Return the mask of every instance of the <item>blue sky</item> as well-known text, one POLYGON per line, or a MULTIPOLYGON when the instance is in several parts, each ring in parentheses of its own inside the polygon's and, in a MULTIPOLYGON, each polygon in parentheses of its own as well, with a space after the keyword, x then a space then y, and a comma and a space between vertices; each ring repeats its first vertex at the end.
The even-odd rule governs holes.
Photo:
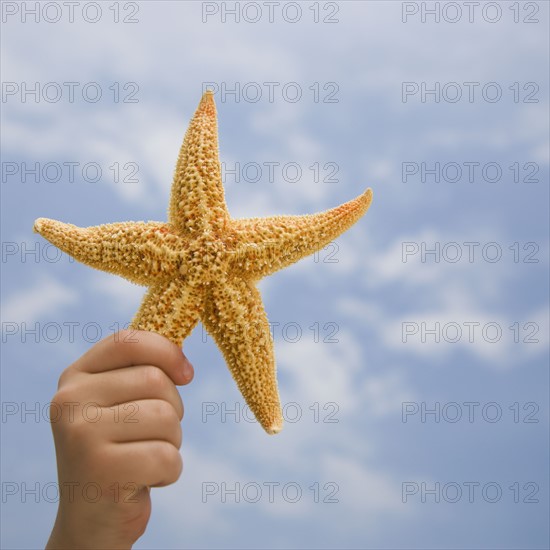
POLYGON ((465 3, 439 3, 439 22, 421 11, 436 3, 349 1, 282 3, 270 14, 263 3, 237 3, 241 20, 221 11, 235 2, 161 2, 100 3, 101 13, 81 3, 71 16, 60 2, 35 16, 24 12, 35 4, 3 2, 2 45, 2 471, 2 547, 37 548, 44 546, 57 509, 49 485, 56 481, 54 449, 49 424, 42 413, 54 393, 60 372, 101 337, 130 321, 145 290, 57 255, 31 228, 36 217, 49 217, 83 226, 126 220, 165 220, 173 166, 186 128, 206 82, 215 82, 227 204, 233 217, 310 213, 335 206, 372 187, 375 200, 366 216, 329 248, 259 283, 274 335, 280 390, 287 420, 283 433, 271 438, 247 417, 242 400, 216 347, 199 326, 183 345, 197 372, 193 384, 180 390, 185 404, 182 478, 175 485, 153 491, 153 517, 137 548, 547 548, 549 544, 548 298, 549 206, 548 4, 544 2, 493 2, 490 9, 475 8, 470 22, 465 3), (21 172, 39 163, 39 181, 21 172), (39 95, 23 94, 39 82, 39 95), (223 86, 241 93, 222 95, 223 86), (240 166, 240 182, 230 171, 240 166), (23 491, 38 487, 38 497, 23 491))

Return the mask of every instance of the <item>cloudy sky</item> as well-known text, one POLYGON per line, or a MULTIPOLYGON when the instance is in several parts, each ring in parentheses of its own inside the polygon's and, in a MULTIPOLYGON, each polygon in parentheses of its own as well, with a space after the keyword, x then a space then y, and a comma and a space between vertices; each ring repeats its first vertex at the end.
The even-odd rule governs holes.
POLYGON ((2 387, 2 547, 35 548, 45 545, 56 511, 54 449, 46 411, 61 371, 98 340, 128 323, 139 305, 144 289, 73 262, 31 231, 35 217, 50 217, 83 226, 125 220, 165 220, 172 173, 183 134, 207 83, 214 86, 219 118, 221 156, 228 207, 234 217, 311 213, 343 203, 372 186, 375 200, 366 216, 328 248, 259 283, 274 334, 281 397, 287 422, 281 434, 268 437, 248 413, 217 348, 199 325, 183 345, 197 372, 193 384, 180 390, 185 406, 182 478, 171 487, 153 491, 153 517, 137 548, 547 548, 549 544, 548 298, 549 207, 548 2, 426 2, 370 1, 308 2, 84 2, 71 9, 60 2, 39 3, 2 2, 2 387))

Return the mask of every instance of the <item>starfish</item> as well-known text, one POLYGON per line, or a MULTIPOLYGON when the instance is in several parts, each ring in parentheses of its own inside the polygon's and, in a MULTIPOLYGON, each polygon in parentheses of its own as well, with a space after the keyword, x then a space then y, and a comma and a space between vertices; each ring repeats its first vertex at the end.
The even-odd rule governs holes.
POLYGON ((84 228, 41 217, 35 221, 34 230, 60 249, 86 265, 121 276, 134 283, 149 287, 140 307, 131 323, 130 328, 157 332, 180 346, 200 320, 219 347, 243 397, 267 433, 276 434, 282 429, 283 421, 278 390, 272 337, 261 297, 256 285, 259 280, 321 249, 354 224, 366 211, 371 203, 372 191, 368 189, 358 197, 333 209, 311 215, 237 219, 230 218, 224 197, 218 148, 217 116, 213 93, 206 90, 191 121, 178 157, 172 186, 167 223, 151 221, 114 223, 84 228))

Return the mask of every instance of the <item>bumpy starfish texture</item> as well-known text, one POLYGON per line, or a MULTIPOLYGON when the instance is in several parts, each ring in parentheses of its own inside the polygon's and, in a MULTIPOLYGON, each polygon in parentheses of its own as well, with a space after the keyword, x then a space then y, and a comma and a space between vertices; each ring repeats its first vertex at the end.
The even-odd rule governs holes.
POLYGON ((272 337, 260 294, 256 287, 257 281, 321 249, 355 223, 368 209, 373 194, 370 189, 355 199, 333 209, 311 215, 240 219, 231 219, 226 206, 218 152, 217 116, 213 93, 206 91, 191 121, 178 157, 172 188, 167 222, 123 222, 84 228, 44 218, 36 219, 34 230, 65 252, 86 265, 121 276, 149 288, 130 327, 161 333, 179 346, 200 320, 218 345, 245 400, 264 429, 271 434, 280 432, 283 422, 277 385, 272 337))

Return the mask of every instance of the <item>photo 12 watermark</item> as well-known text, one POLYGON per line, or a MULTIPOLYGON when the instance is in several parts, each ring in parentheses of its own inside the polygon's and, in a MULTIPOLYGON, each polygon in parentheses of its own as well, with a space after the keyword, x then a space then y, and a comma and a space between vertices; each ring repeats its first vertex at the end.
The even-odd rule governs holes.
POLYGON ((132 344, 139 341, 139 334, 137 330, 129 328, 129 322, 125 323, 114 322, 108 327, 96 321, 71 321, 67 320, 60 322, 56 321, 36 322, 28 322, 2 321, 1 325, 2 335, 2 343, 12 342, 44 344, 55 344, 59 342, 73 343, 77 342, 96 343, 105 337, 112 335, 116 343, 132 344))
POLYGON ((116 82, 103 84, 95 81, 82 82, 76 81, 65 81, 61 82, 55 81, 43 82, 37 81, 29 82, 3 81, 1 85, 2 90, 1 97, 2 103, 25 103, 29 102, 38 103, 66 103, 70 104, 77 103, 117 103, 134 104, 139 103, 139 95, 140 87, 137 82, 116 82))
POLYGON ((53 424, 61 422, 72 424, 80 422, 92 424, 96 424, 102 420, 116 423, 131 424, 138 423, 139 404, 135 402, 128 402, 106 407, 100 406, 97 402, 61 401, 54 400, 47 403, 19 401, 3 401, 1 405, 1 424, 16 423, 20 424, 33 423, 46 423, 53 424))
POLYGON ((60 161, 33 162, 23 161, 19 162, 13 161, 2 161, 1 166, 1 175, 2 183, 19 183, 23 184, 32 183, 38 184, 43 183, 68 183, 73 184, 77 182, 88 183, 114 183, 135 184, 140 183, 138 176, 140 169, 137 162, 120 162, 116 161, 110 164, 106 164, 95 161, 82 161, 60 161))
POLYGON ((538 414, 541 407, 535 402, 524 402, 502 403, 491 401, 482 403, 478 401, 446 402, 437 401, 429 403, 425 401, 419 402, 406 401, 402 403, 402 422, 406 424, 457 423, 466 424, 483 423, 494 424, 504 422, 511 422, 517 424, 539 424, 538 414))
POLYGON ((460 481, 436 482, 420 481, 404 481, 402 485, 402 500, 403 504, 410 503, 454 504, 459 502, 472 504, 477 503, 485 503, 494 504, 502 502, 520 504, 537 504, 541 501, 537 496, 540 490, 539 484, 532 481, 523 482, 513 481, 502 483, 494 481, 460 481))
POLYGON ((2 504, 17 502, 22 504, 41 503, 58 504, 62 498, 65 502, 71 503, 82 501, 88 504, 94 504, 107 501, 115 503, 139 503, 137 496, 142 489, 137 483, 129 482, 120 483, 115 481, 104 488, 99 482, 90 481, 85 483, 65 481, 60 484, 54 481, 49 482, 9 481, 1 482, 2 504))
MULTIPOLYGON (((25 241, 3 241, 1 244, 1 260, 2 264, 12 263, 10 264, 19 263, 23 264, 30 263, 44 263, 53 264, 63 262, 74 263, 76 260, 71 256, 63 252, 58 248, 50 243, 38 241, 33 242, 25 241)), ((8 325, 3 325, 1 329, 10 331, 14 329, 8 325)))
MULTIPOLYGON (((293 402, 285 402, 281 406, 282 415, 286 423, 293 424, 301 422, 307 422, 317 424, 337 424, 340 422, 338 415, 340 411, 340 405, 336 402, 324 402, 326 403, 315 402, 308 404, 293 402)), ((248 404, 239 402, 225 402, 207 401, 202 403, 202 423, 218 423, 222 424, 231 423, 237 424, 241 423, 246 423, 257 424, 258 422, 248 404)))
POLYGON ((462 23, 469 24, 478 23, 495 24, 501 22, 507 22, 531 24, 540 23, 538 16, 540 9, 539 2, 527 1, 504 2, 486 1, 462 1, 407 1, 401 3, 401 23, 446 24, 453 24, 462 23))
MULTIPOLYGON (((235 261, 249 260, 254 258, 269 259, 269 261, 280 262, 288 258, 291 263, 295 263, 295 248, 291 247, 282 247, 275 241, 269 241, 258 245, 254 243, 241 245, 238 249, 227 251, 232 254, 235 261)), ((339 260, 338 255, 340 248, 337 242, 332 241, 324 245, 319 244, 315 247, 315 251, 301 260, 308 261, 313 261, 313 263, 334 264, 338 264, 339 260)))
POLYGON ((402 103, 410 103, 414 100, 421 103, 447 103, 451 104, 466 103, 495 103, 499 102, 533 104, 539 103, 539 97, 540 85, 535 82, 517 82, 509 83, 468 81, 459 83, 454 81, 448 82, 424 82, 407 81, 401 83, 401 97, 402 103))
POLYGON ((272 504, 277 503, 295 504, 299 502, 309 502, 327 504, 336 504, 340 502, 338 495, 340 489, 339 484, 333 481, 316 481, 309 485, 293 481, 282 482, 278 481, 250 481, 246 482, 234 481, 230 482, 224 481, 203 481, 202 486, 202 500, 203 504, 216 502, 225 504, 229 503, 236 504, 243 503, 254 504, 259 502, 272 504))
POLYGON ((487 242, 471 241, 458 242, 454 241, 430 241, 403 241, 401 249, 401 263, 428 263, 432 264, 436 263, 461 264, 488 263, 493 264, 501 262, 529 264, 539 264, 538 254, 540 250, 539 244, 533 241, 524 242, 502 243, 491 241, 487 242))
POLYGON ((511 325, 505 326, 495 321, 482 322, 478 321, 449 321, 445 322, 433 321, 406 321, 401 323, 402 343, 406 344, 412 342, 425 344, 430 343, 445 343, 452 344, 461 342, 470 344, 483 343, 495 344, 499 342, 512 342, 518 344, 540 344, 538 336, 540 328, 537 322, 532 321, 522 322, 516 321, 511 325))
POLYGON ((222 183, 257 183, 261 182, 276 183, 284 182, 294 184, 312 178, 314 183, 339 183, 340 180, 336 177, 339 171, 339 165, 335 162, 316 162, 304 164, 292 161, 282 163, 278 161, 267 161, 257 162, 251 161, 243 163, 237 161, 230 164, 226 162, 221 162, 222 178, 222 183))
MULTIPOLYGON (((269 320, 268 324, 270 336, 273 341, 283 341, 287 343, 297 343, 306 339, 315 343, 330 344, 335 344, 339 343, 338 333, 340 329, 340 325, 336 322, 332 321, 316 321, 306 327, 304 324, 296 321, 281 321, 269 320)), ((265 328, 261 322, 256 324, 250 324, 245 327, 239 326, 232 329, 237 336, 245 338, 256 338, 260 337, 264 334, 265 328)), ((203 344, 209 341, 209 334, 203 326, 201 329, 201 340, 203 344)))
POLYGON ((277 23, 297 24, 301 22, 306 23, 336 24, 340 22, 340 2, 327 1, 267 1, 251 1, 242 2, 238 1, 202 1, 201 6, 201 19, 203 24, 212 23, 236 24, 277 23))
POLYGON ((466 183, 474 184, 485 183, 520 183, 533 184, 541 182, 537 176, 540 169, 539 164, 531 161, 523 162, 516 161, 504 164, 496 162, 464 161, 460 162, 452 161, 443 162, 411 161, 402 162, 402 183, 457 183, 461 184, 466 183))
POLYGON ((53 24, 60 23, 65 24, 82 23, 97 24, 102 22, 130 24, 140 23, 139 16, 140 7, 139 2, 128 1, 120 2, 116 1, 84 2, 72 0, 73 1, 0 1, 1 19, 3 24, 12 23, 36 23, 53 24))
POLYGON ((329 104, 335 104, 340 102, 339 94, 340 90, 339 84, 333 81, 323 82, 301 83, 294 81, 283 82, 273 81, 266 81, 262 82, 252 81, 243 82, 237 81, 229 82, 223 81, 219 82, 202 82, 202 94, 208 90, 212 91, 220 103, 238 103, 242 102, 251 103, 266 102, 270 103, 281 102, 290 103, 307 102, 329 104))

